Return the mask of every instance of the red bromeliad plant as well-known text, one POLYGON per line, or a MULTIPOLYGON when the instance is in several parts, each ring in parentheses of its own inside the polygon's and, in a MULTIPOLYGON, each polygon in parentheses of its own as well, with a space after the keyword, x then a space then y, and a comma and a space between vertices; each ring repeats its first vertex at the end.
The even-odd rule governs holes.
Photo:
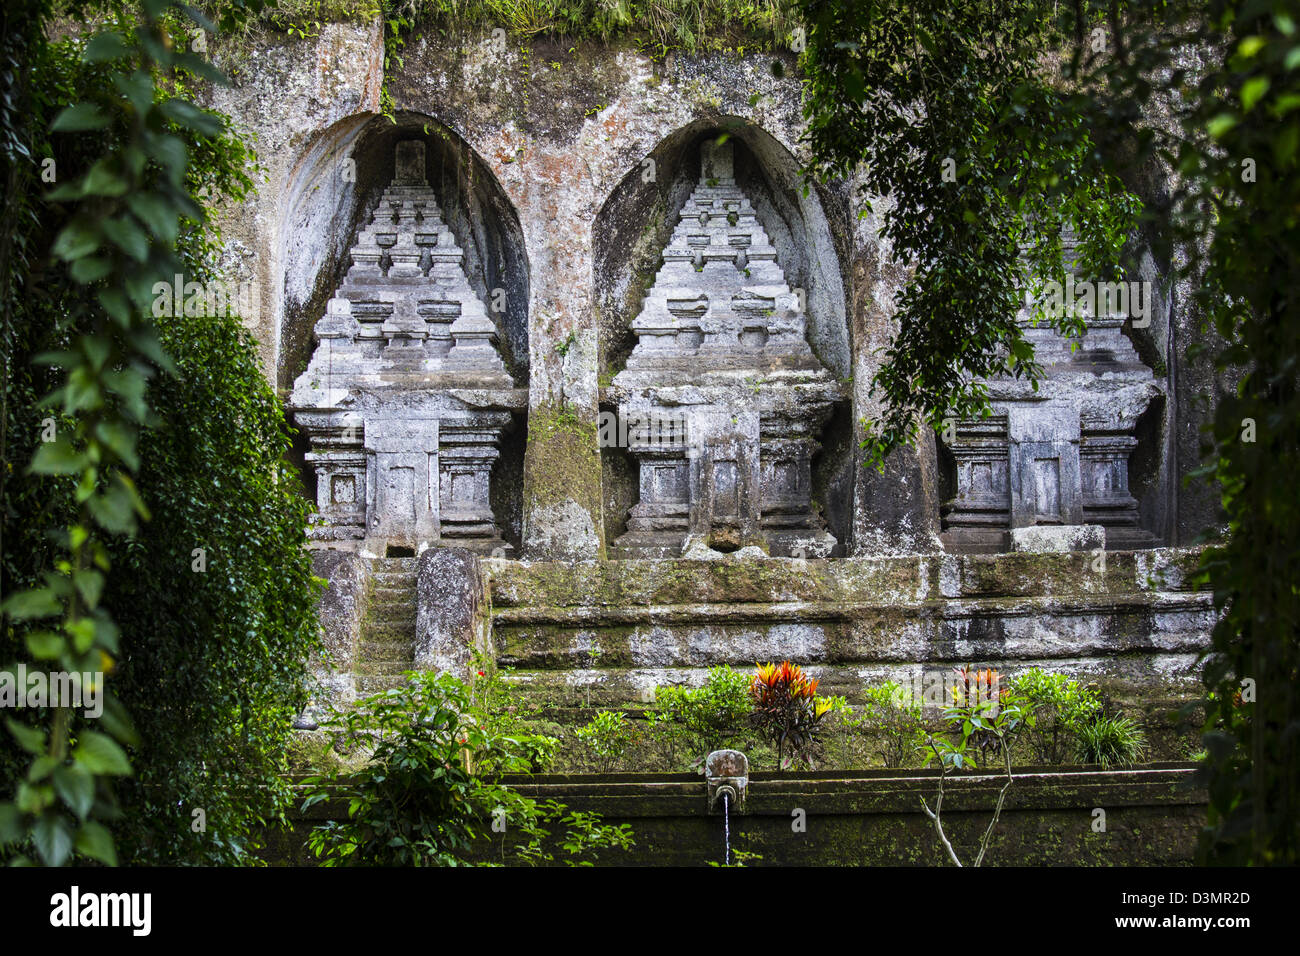
POLYGON ((969 666, 954 668, 955 678, 952 688, 952 703, 945 711, 945 718, 962 729, 963 737, 984 757, 997 752, 1002 745, 1002 739, 990 729, 985 727, 983 718, 991 719, 996 718, 1001 707, 1008 698, 1010 688, 1003 683, 1000 673, 994 669, 975 669, 969 666))
POLYGON ((787 768, 786 752, 789 747, 791 764, 798 756, 811 763, 807 750, 823 717, 835 708, 834 700, 816 696, 817 680, 807 676, 800 667, 786 660, 779 664, 757 664, 757 673, 751 680, 750 691, 753 702, 752 720, 757 730, 778 749, 778 767, 787 768))

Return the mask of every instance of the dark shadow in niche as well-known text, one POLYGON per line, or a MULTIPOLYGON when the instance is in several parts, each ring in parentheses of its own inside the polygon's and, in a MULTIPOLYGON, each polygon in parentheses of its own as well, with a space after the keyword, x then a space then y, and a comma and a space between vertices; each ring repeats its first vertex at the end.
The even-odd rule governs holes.
POLYGON ((500 447, 500 455, 492 469, 490 483, 490 504, 502 538, 514 548, 513 555, 518 557, 521 548, 523 511, 521 490, 523 486, 524 455, 526 444, 526 429, 521 425, 520 416, 514 416, 515 425, 503 436, 500 447))
POLYGON ((848 402, 837 406, 821 437, 821 449, 812 461, 812 499, 815 507, 819 509, 828 529, 839 542, 832 556, 843 557, 852 526, 853 493, 856 471, 853 435, 853 416, 848 402))
MULTIPOLYGON (((813 351, 835 378, 844 379, 851 373, 850 342, 846 314, 846 288, 835 238, 821 200, 832 196, 819 188, 804 194, 801 168, 793 155, 767 132, 739 117, 697 121, 670 134, 620 181, 600 209, 594 229, 594 304, 598 324, 599 380, 603 389, 623 367, 637 340, 630 327, 662 263, 662 254, 672 235, 682 206, 699 181, 701 144, 725 135, 734 148, 736 181, 750 199, 777 252, 778 261, 791 288, 804 290, 808 320, 808 340, 813 351)), ((849 533, 855 475, 850 424, 848 440, 838 435, 840 417, 850 418, 847 407, 837 412, 824 435, 823 449, 814 464, 814 495, 842 549, 849 533)), ((639 500, 636 463, 620 442, 601 443, 605 541, 612 541, 626 530, 627 511, 639 500)), ((601 410, 607 417, 617 415, 618 408, 602 399, 601 410)))
POLYGON ((1167 539, 1167 517, 1165 513, 1165 495, 1161 486, 1163 457, 1165 444, 1164 438, 1166 399, 1158 395, 1138 420, 1133 434, 1138 443, 1129 458, 1129 492, 1139 502, 1139 526, 1155 535, 1157 546, 1167 539))

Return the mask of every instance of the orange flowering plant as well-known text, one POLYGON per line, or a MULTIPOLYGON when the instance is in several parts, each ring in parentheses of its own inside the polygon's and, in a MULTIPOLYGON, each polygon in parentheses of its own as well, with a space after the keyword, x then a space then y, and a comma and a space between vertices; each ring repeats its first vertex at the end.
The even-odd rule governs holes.
POLYGON ((750 691, 753 704, 751 720, 759 733, 775 746, 778 752, 778 765, 782 770, 800 758, 811 766, 810 746, 825 715, 846 706, 842 698, 819 697, 816 693, 818 680, 810 677, 798 666, 787 660, 779 664, 758 664, 756 674, 751 678, 750 691))

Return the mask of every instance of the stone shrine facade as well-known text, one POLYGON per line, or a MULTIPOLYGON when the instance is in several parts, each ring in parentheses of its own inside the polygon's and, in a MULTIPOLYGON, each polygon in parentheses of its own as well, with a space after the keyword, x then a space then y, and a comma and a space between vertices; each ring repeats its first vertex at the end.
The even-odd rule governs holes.
POLYGON ((1156 400, 1165 397, 1165 386, 1141 360, 1122 327, 1131 316, 1110 310, 1087 316, 1087 333, 1079 340, 1070 340, 1050 327, 1034 325, 1026 308, 1018 319, 1046 375, 1036 392, 1027 382, 1006 377, 988 381, 992 417, 958 421, 948 448, 955 462, 956 494, 942 505, 944 543, 950 551, 981 552, 1151 548, 1157 544, 1154 534, 1140 526, 1139 507, 1128 482, 1130 457, 1138 446, 1137 423, 1156 400))
POLYGON ((613 378, 611 393, 629 427, 628 449, 639 469, 639 499, 628 516, 627 531, 612 544, 615 556, 661 558, 731 552, 751 547, 775 556, 828 557, 838 544, 812 506, 811 460, 819 447, 817 437, 844 392, 808 346, 803 303, 787 282, 774 248, 749 198, 735 180, 733 146, 707 139, 701 149, 699 182, 684 203, 657 274, 631 327, 638 340, 623 370, 613 378))
POLYGON ((254 281, 263 307, 248 321, 269 379, 288 399, 317 516, 311 530, 315 573, 331 582, 320 613, 330 653, 320 698, 343 702, 397 685, 411 666, 469 675, 475 654, 497 664, 531 701, 572 708, 647 706, 657 686, 702 684, 710 667, 790 658, 850 701, 884 679, 904 684, 969 663, 1013 675, 1038 666, 1100 683, 1115 700, 1150 711, 1192 684, 1215 617, 1212 596, 1194 589, 1195 542, 1218 522, 1213 490, 1179 480, 1200 465, 1199 437, 1222 383, 1187 348, 1203 339, 1185 282, 1135 233, 1124 275, 1162 290, 1141 321, 1104 309, 1077 344, 1041 327, 1025 329, 1047 374, 1038 391, 1010 378, 987 382, 993 415, 897 450, 877 469, 866 459, 863 424, 882 415, 872 384, 897 333, 897 301, 911 274, 889 247, 886 201, 865 194, 861 172, 809 183, 801 81, 794 57, 777 77, 770 50, 655 57, 619 45, 554 43, 543 57, 509 40, 503 54, 489 32, 414 27, 400 67, 383 55, 383 24, 326 23, 318 36, 266 45, 211 102, 254 133, 267 182, 223 224, 230 279, 254 281), (599 436, 612 411, 619 436, 612 445, 599 436))
POLYGON ((317 477, 317 511, 310 534, 314 540, 362 547, 379 554, 447 543, 486 554, 509 554, 491 507, 491 478, 503 435, 526 406, 526 396, 508 373, 496 346, 497 329, 463 271, 464 254, 444 220, 425 172, 425 143, 409 139, 396 145, 395 176, 378 201, 351 250, 351 266, 314 329, 318 345, 305 372, 296 380, 289 406, 312 444, 306 460, 317 477))

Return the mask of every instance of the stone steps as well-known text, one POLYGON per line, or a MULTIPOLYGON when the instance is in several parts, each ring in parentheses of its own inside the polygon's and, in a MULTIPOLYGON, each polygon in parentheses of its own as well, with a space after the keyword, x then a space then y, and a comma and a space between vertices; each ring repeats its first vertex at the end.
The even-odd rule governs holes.
POLYGON ((415 669, 413 662, 409 657, 403 658, 398 657, 364 660, 358 663, 354 672, 355 679, 359 681, 367 677, 396 677, 404 671, 415 669))
POLYGON ((415 632, 414 621, 408 622, 365 621, 361 629, 361 640, 405 640, 409 645, 414 643, 415 632))
POLYGON ((400 672, 414 669, 414 646, 416 626, 416 558, 375 558, 371 563, 369 598, 361 628, 354 678, 358 695, 365 696, 399 687, 403 680, 400 672))
POLYGON ((394 605, 388 607, 376 609, 372 608, 367 616, 367 621, 377 624, 385 624, 402 625, 408 627, 413 631, 416 623, 416 614, 413 605, 394 605))
POLYGON ((405 679, 398 673, 388 673, 390 674, 370 675, 358 674, 355 679, 358 697, 364 697, 399 688, 405 683, 405 679))

